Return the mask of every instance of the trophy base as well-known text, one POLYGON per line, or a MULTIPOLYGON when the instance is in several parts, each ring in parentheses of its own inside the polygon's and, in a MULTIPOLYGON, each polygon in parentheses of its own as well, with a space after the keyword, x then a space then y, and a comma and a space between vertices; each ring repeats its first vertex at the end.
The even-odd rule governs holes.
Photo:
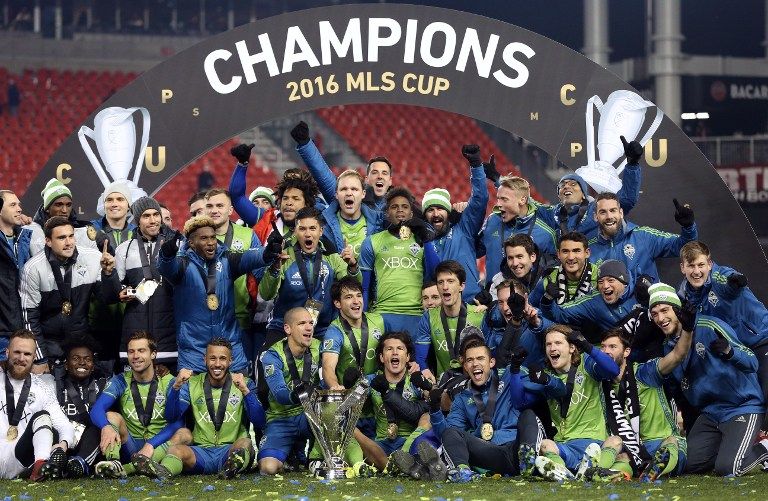
POLYGON ((347 472, 346 468, 341 467, 327 468, 323 466, 316 470, 316 477, 320 479, 331 480, 339 480, 347 478, 347 472))
POLYGON ((576 170, 576 174, 583 178, 586 183, 598 193, 608 192, 617 193, 622 187, 622 181, 617 174, 613 165, 600 161, 596 161, 593 165, 583 166, 576 170))

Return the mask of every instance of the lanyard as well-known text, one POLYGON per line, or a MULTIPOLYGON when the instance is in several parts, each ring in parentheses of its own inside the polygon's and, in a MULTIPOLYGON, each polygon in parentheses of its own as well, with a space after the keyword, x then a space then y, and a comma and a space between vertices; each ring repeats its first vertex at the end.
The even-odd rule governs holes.
POLYGON ((10 381, 10 375, 6 371, 5 376, 6 410, 8 417, 8 422, 9 426, 17 426, 22 417, 24 408, 30 392, 31 384, 31 376, 28 374, 23 383, 18 402, 19 406, 14 400, 13 387, 10 381))
POLYGON ((295 255, 295 259, 302 281, 305 290, 309 299, 313 298, 313 292, 318 282, 320 270, 322 266, 322 254, 319 249, 316 249, 312 264, 313 268, 312 271, 313 277, 312 282, 309 282, 308 277, 308 272, 304 260, 304 256, 297 242, 294 248, 295 255))
POLYGON ((567 415, 569 409, 570 403, 574 388, 575 377, 578 367, 572 365, 568 373, 566 387, 566 394, 560 398, 560 412, 561 418, 565 419, 567 415))
POLYGON ((137 382, 135 378, 132 378, 131 383, 131 391, 132 397, 139 421, 145 428, 148 427, 153 415, 155 401, 158 384, 158 380, 155 376, 151 382, 149 388, 146 408, 143 404, 139 391, 137 382))
MULTIPOLYGON (((389 423, 396 423, 399 421, 396 414, 395 410, 385 402, 383 402, 383 405, 388 424, 389 423)), ((389 391, 394 391, 401 395, 402 395, 407 377, 408 376, 404 374, 402 379, 397 383, 395 389, 389 391)))
MULTIPOLYGON (((65 377, 65 385, 67 396, 67 400, 73 404, 78 414, 87 414, 89 411, 83 400, 80 392, 73 384, 71 380, 67 377, 65 377)), ((89 385, 85 385, 85 393, 87 394, 89 385)), ((81 385, 79 388, 83 388, 81 385)))
POLYGON ((76 255, 64 262, 65 274, 62 276, 61 270, 61 263, 53 254, 49 254, 49 263, 51 267, 57 287, 63 301, 71 301, 72 268, 76 255))
POLYGON ((227 374, 224 385, 221 391, 218 407, 215 410, 213 402, 212 388, 208 377, 205 378, 203 387, 207 409, 212 423, 217 434, 218 433, 223 423, 227 404, 232 384, 231 374, 227 374))
POLYGON ((489 382, 487 405, 483 402, 482 391, 473 388, 473 398, 475 402, 478 413, 484 423, 491 423, 495 412, 498 393, 498 380, 492 372, 489 382))
POLYGON ((139 245, 139 254, 141 262, 143 278, 146 280, 159 280, 159 273, 156 268, 156 262, 159 251, 163 243, 163 238, 159 236, 154 243, 150 241, 144 242, 142 238, 138 237, 135 239, 139 245))
POLYGON ((283 342, 283 348, 286 361, 287 362, 292 383, 295 385, 301 382, 308 384, 311 378, 311 366, 312 364, 311 351, 308 347, 303 356, 303 371, 301 377, 299 374, 294 357, 289 348, 287 340, 283 342))
POLYGON ((466 305, 462 303, 459 314, 454 339, 451 338, 447 320, 447 316, 443 308, 440 308, 440 317, 450 357, 456 357, 457 355, 454 350, 459 343, 459 335, 466 325, 467 311, 466 305))
POLYGON ((228 228, 225 236, 224 245, 228 250, 231 250, 231 246, 233 238, 233 224, 230 220, 228 223, 228 228))
POLYGON ((365 314, 363 314, 361 328, 361 339, 362 349, 358 344, 351 325, 342 317, 340 317, 340 322, 349 341, 356 361, 361 372, 363 372, 366 359, 369 336, 368 320, 365 314))

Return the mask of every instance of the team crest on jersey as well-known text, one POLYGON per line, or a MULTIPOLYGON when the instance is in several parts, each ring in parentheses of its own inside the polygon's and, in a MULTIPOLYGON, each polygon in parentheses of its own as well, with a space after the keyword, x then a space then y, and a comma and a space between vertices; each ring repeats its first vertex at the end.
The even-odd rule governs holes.
POLYGON ((85 264, 79 262, 76 266, 76 270, 77 274, 83 277, 85 276, 87 272, 87 268, 85 264))
POLYGON ((237 405, 240 401, 241 400, 239 395, 235 394, 231 394, 228 399, 228 404, 232 406, 233 406, 237 405))
POLYGON ((413 243, 409 248, 410 253, 414 256, 416 256, 419 252, 421 248, 417 243, 413 243))
POLYGON ((381 330, 377 328, 374 328, 372 332, 372 335, 374 339, 378 340, 381 338, 382 334, 381 330))
POLYGON ((413 392, 410 387, 410 385, 404 388, 402 393, 402 397, 407 400, 412 400, 414 396, 413 392))
POLYGON ((706 351, 705 347, 701 342, 697 342, 695 346, 696 353, 703 359, 706 351))
POLYGON ((323 344, 322 349, 324 350, 328 350, 332 348, 333 344, 333 340, 331 339, 327 339, 323 341, 323 344))
POLYGON ((36 399, 34 392, 31 392, 31 390, 27 398, 27 403, 31 405, 32 404, 35 402, 35 397, 36 399))
POLYGON ((505 385, 504 381, 499 381, 498 388, 498 392, 499 394, 503 392, 505 385))
POLYGON ((582 385, 584 381, 584 377, 583 373, 579 372, 577 372, 575 376, 575 383, 579 385, 582 385))
POLYGON ((324 280, 329 276, 330 272, 329 267, 324 263, 323 263, 320 270, 319 275, 321 280, 324 280))
POLYGON ((716 307, 718 302, 719 302, 719 298, 717 296, 714 292, 715 291, 710 291, 708 295, 708 300, 710 304, 714 307, 716 307))
POLYGON ((240 240, 234 240, 231 246, 232 250, 239 251, 243 251, 244 249, 244 245, 242 241, 240 240))
POLYGON ((157 404, 162 405, 165 403, 165 398, 166 400, 165 394, 162 392, 158 391, 156 394, 155 401, 157 404))
POLYGON ((221 261, 217 261, 216 266, 216 271, 220 273, 223 269, 223 265, 221 261))
POLYGON ((635 254, 636 252, 635 247, 631 244, 627 243, 623 248, 623 251, 626 257, 631 260, 634 259, 635 254))
POLYGON ((268 364, 270 365, 265 366, 264 370, 265 372, 265 377, 269 377, 273 375, 275 371, 275 366, 272 364, 268 364))
POLYGON ((195 404, 198 405, 203 405, 204 401, 203 397, 199 397, 196 401, 195 404))

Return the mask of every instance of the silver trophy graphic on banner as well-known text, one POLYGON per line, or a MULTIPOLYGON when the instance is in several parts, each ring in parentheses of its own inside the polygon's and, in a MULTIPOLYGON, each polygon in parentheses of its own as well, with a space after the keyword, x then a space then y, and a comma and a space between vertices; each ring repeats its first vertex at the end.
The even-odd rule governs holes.
POLYGON ((350 390, 317 390, 310 394, 302 393, 299 398, 311 428, 324 457, 323 465, 315 471, 317 476, 330 480, 346 478, 347 466, 343 457, 349 443, 353 436, 354 430, 369 392, 370 386, 365 378, 361 378, 350 390))
MULTIPOLYGON (((628 90, 618 90, 611 93, 605 103, 596 95, 587 101, 586 114, 586 135, 587 165, 576 170, 576 174, 580 176, 597 192, 618 192, 623 184, 619 177, 626 164, 626 158, 616 168, 613 163, 624 155, 624 149, 619 136, 624 136, 627 142, 635 141, 645 121, 646 109, 656 105, 646 100, 636 93, 628 90), (600 114, 596 146, 594 135, 593 104, 600 114), (599 154, 599 159, 595 160, 595 149, 599 154)), ((648 130, 639 142, 643 147, 659 127, 663 118, 663 112, 657 107, 656 115, 648 130)))
MULTIPOLYGON (((94 120, 94 130, 84 125, 78 130, 78 137, 82 148, 105 189, 114 182, 124 182, 131 190, 132 202, 147 194, 138 185, 149 139, 150 125, 151 125, 149 111, 143 107, 122 108, 118 107, 110 107, 99 111, 94 120), (133 161, 136 149, 137 136, 133 116, 136 111, 140 111, 143 118, 142 134, 139 152, 135 165, 133 161), (95 143, 101 161, 100 162, 86 138, 92 139, 95 143), (132 166, 134 168, 133 177, 129 179, 132 166)), ((97 212, 103 216, 104 212, 103 200, 107 193, 102 193, 97 203, 97 212)))

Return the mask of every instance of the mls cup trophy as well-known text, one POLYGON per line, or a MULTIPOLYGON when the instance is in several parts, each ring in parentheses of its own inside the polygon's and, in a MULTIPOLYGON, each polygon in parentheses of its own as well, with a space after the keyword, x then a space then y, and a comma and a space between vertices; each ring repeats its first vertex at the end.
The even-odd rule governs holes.
POLYGON ((347 465, 342 457, 351 439, 370 388, 366 379, 362 378, 349 390, 319 390, 309 393, 303 393, 298 396, 304 409, 307 419, 324 456, 323 464, 316 472, 316 476, 331 480, 345 478, 347 465))
MULTIPOLYGON (((115 182, 123 182, 130 187, 132 201, 147 195, 138 185, 139 180, 149 138, 150 124, 149 110, 142 107, 125 108, 117 107, 110 107, 99 111, 94 120, 94 130, 84 125, 78 132, 79 142, 105 189, 115 182), (133 161, 135 153, 137 136, 133 116, 136 111, 140 111, 143 118, 141 143, 135 165, 133 161), (101 161, 97 157, 86 138, 93 139, 101 161), (133 179, 129 179, 130 171, 134 166, 133 179)), ((97 203, 97 213, 104 215, 103 199, 109 193, 102 193, 97 203)))
MULTIPOLYGON (((622 182, 618 175, 624 170, 626 159, 616 168, 613 163, 624 155, 624 149, 619 136, 624 136, 627 142, 635 140, 639 134, 645 119, 646 109, 655 105, 634 92, 626 90, 618 90, 611 93, 605 103, 596 95, 588 100, 586 111, 586 135, 587 165, 576 170, 576 174, 580 175, 598 194, 605 191, 616 193, 622 188, 622 182), (593 114, 593 103, 600 114, 597 143, 595 148, 593 114), (595 160, 595 149, 599 152, 599 159, 595 160)), ((646 133, 639 141, 640 145, 644 146, 660 126, 664 113, 657 108, 656 116, 646 133)))

